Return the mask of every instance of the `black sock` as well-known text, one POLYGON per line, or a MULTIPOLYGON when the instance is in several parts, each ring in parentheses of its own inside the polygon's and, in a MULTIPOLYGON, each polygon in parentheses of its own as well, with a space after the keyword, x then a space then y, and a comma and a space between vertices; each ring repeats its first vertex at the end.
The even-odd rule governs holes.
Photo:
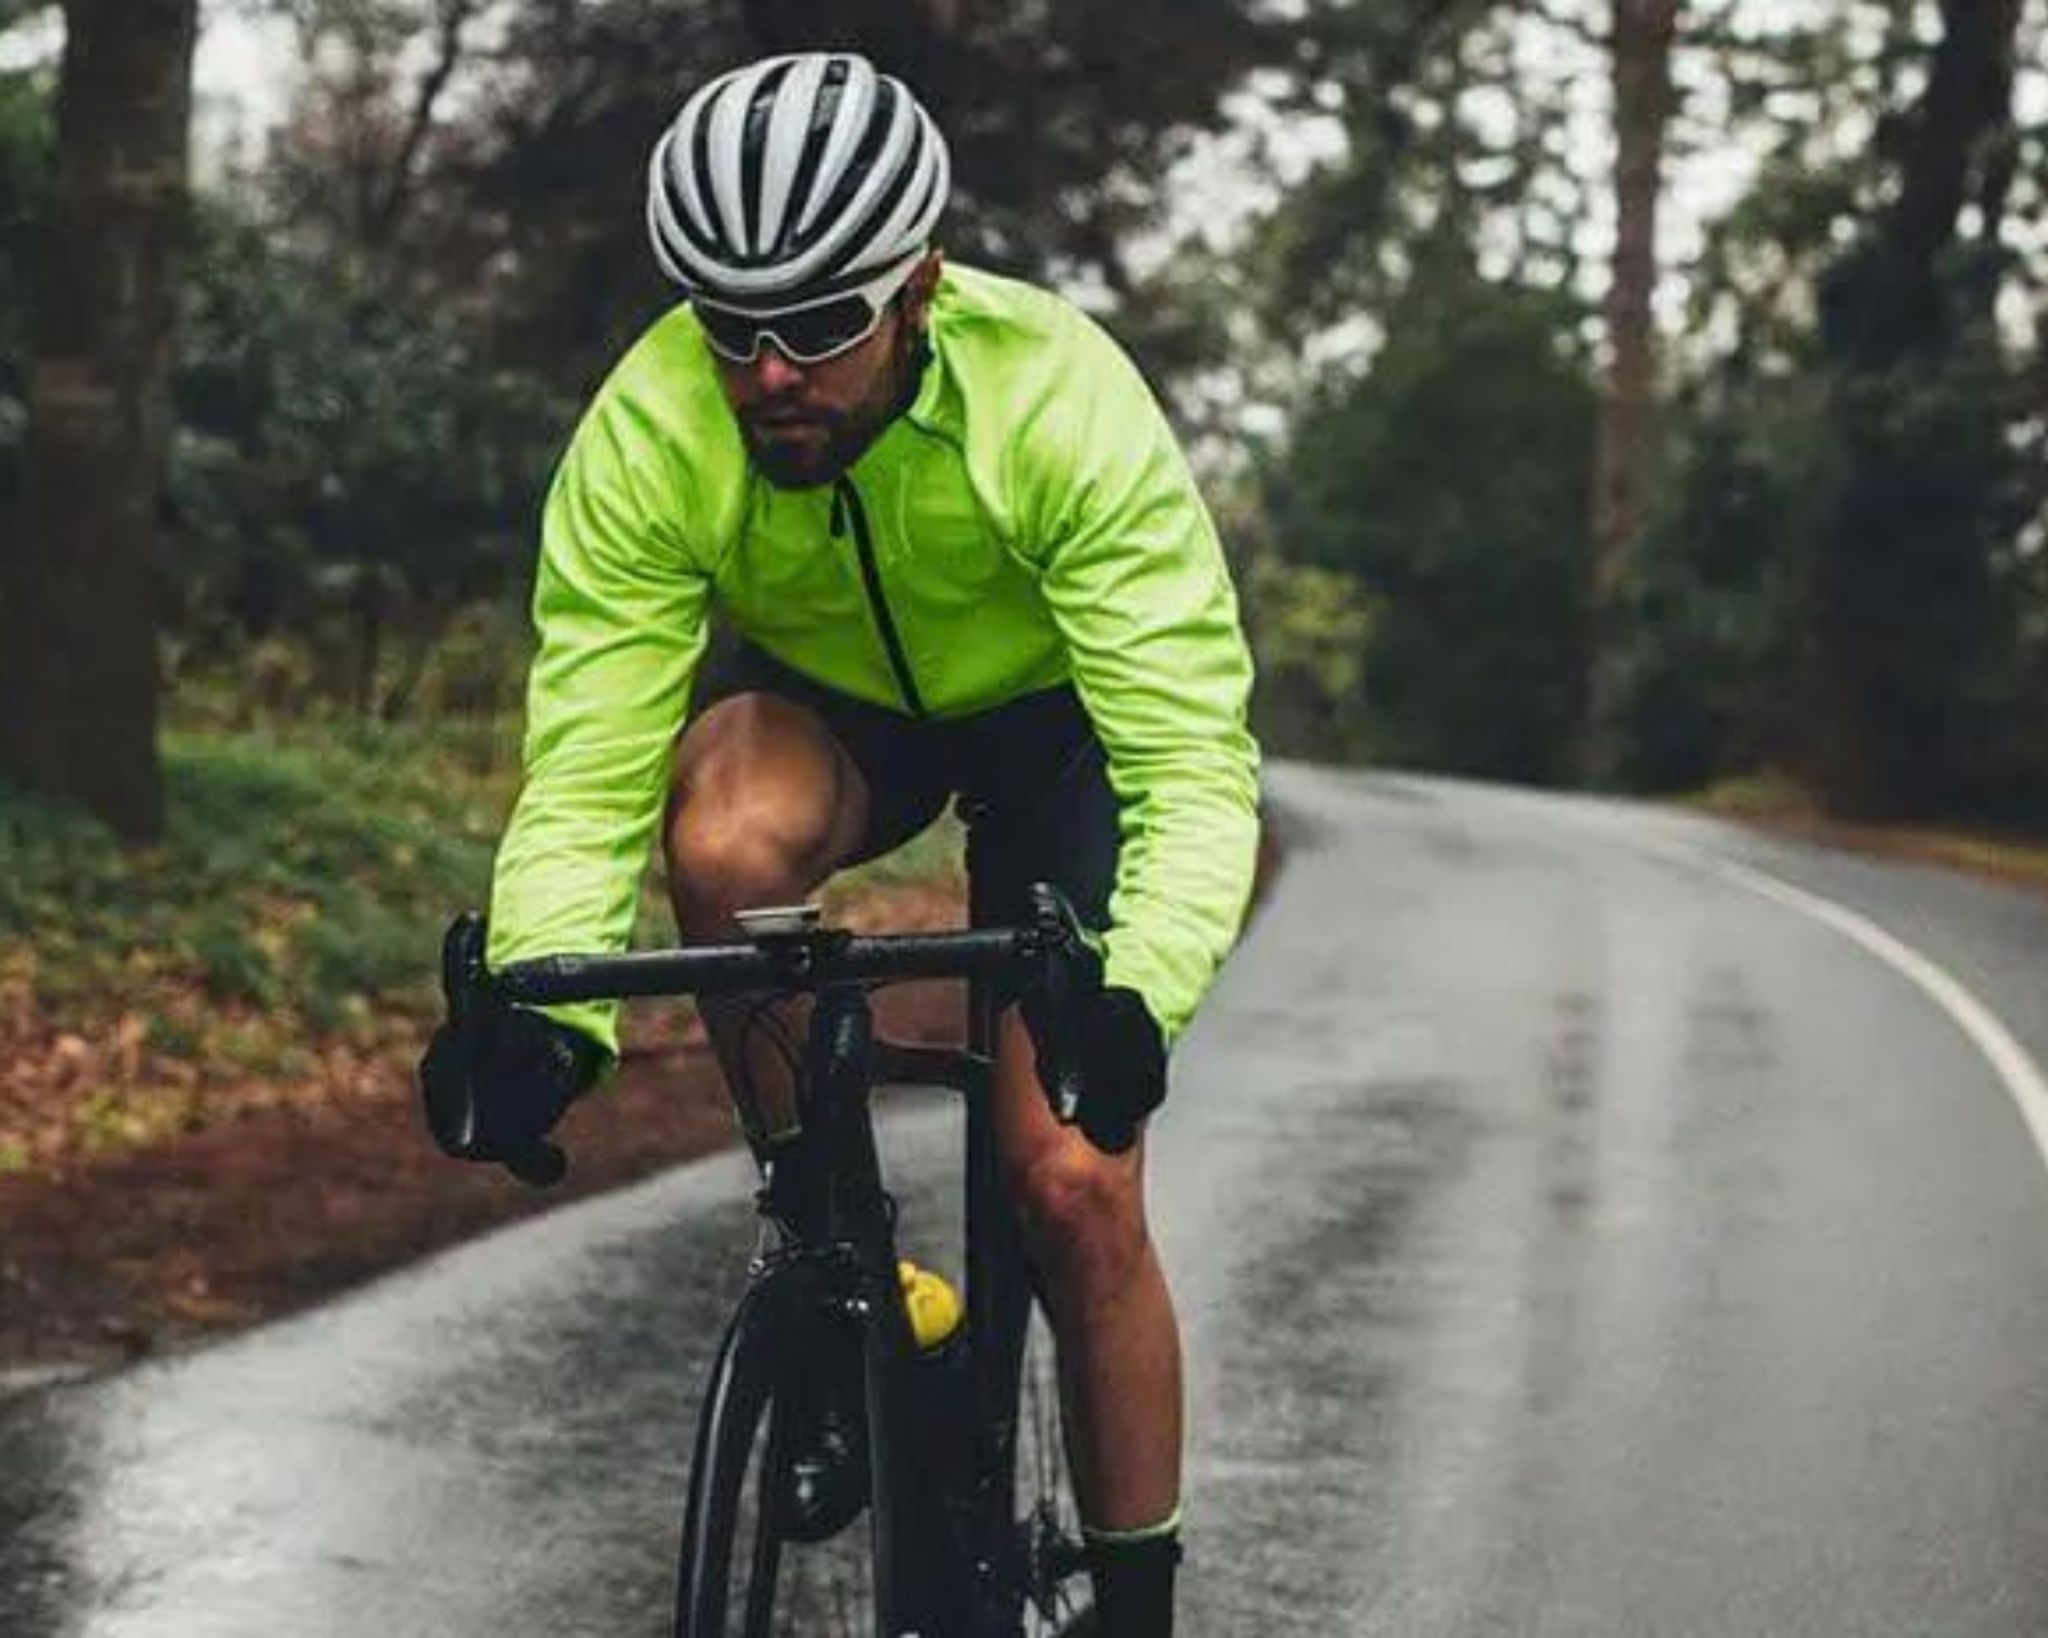
POLYGON ((1164 1533, 1136 1539, 1091 1539, 1087 1548, 1096 1601, 1097 1631, 1105 1638, 1172 1638, 1175 1572, 1182 1555, 1177 1533, 1164 1533))

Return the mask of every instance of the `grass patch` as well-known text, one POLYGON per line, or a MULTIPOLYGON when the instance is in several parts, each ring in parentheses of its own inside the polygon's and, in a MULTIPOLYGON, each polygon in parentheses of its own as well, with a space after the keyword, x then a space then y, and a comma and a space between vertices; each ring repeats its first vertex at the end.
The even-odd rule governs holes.
POLYGON ((509 778, 466 775, 421 735, 331 735, 312 739, 259 734, 169 736, 164 749, 169 821, 163 844, 143 852, 124 851, 97 824, 0 787, 0 940, 26 947, 33 994, 47 1009, 88 1021, 154 983, 195 983, 211 998, 302 1016, 326 1016, 344 999, 424 1006, 438 931, 454 908, 483 900, 497 833, 511 795, 509 778))
MULTIPOLYGON (((397 727, 329 720, 261 729, 186 728, 165 736, 168 833, 156 848, 125 850, 99 824, 0 784, 0 1173, 159 1140, 204 1125, 239 1107, 398 1089, 438 1011, 437 956, 442 931, 455 911, 487 904, 493 856, 517 789, 516 729, 496 719, 397 727)), ((835 908, 864 895, 959 882, 960 828, 950 818, 905 848, 834 884, 835 908)), ((635 943, 658 946, 674 936, 658 868, 648 870, 635 943)))
MULTIPOLYGON (((169 830, 160 847, 126 852, 96 823, 0 785, 0 940, 44 1007, 85 1024, 157 983, 194 984, 209 997, 337 1030, 368 1007, 431 1011, 434 951, 451 914, 487 902, 492 858, 518 783, 509 761, 476 755, 479 738, 503 731, 459 724, 446 730, 322 724, 317 730, 173 734, 164 745, 169 830)), ((847 874, 836 892, 958 881, 962 873, 960 825, 950 815, 899 850, 847 874)), ((658 871, 650 870, 635 942, 656 945, 672 935, 658 871)), ((190 1047, 191 1019, 173 1014, 156 1026, 160 1038, 190 1047)))
POLYGON ((493 853, 516 778, 508 761, 492 767, 425 729, 381 730, 323 723, 290 730, 170 733, 163 746, 168 828, 161 845, 125 850, 98 824, 0 785, 0 1151, 6 1170, 159 1141, 248 1103, 330 1095, 337 1085, 403 1084, 402 1070, 439 1007, 433 979, 440 933, 453 911, 485 902, 493 853))
POLYGON ((1768 769, 1726 778, 1685 799, 1685 805, 1727 817, 1765 819, 1818 818, 1821 810, 1812 795, 1786 774, 1768 769))
POLYGON ((1767 771, 1722 781, 1687 799, 1686 806, 1829 845, 1912 862, 1943 866, 2014 885, 2048 889, 2048 839, 1976 828, 1965 823, 1868 824, 1836 820, 1826 815, 1813 795, 1783 774, 1767 771))

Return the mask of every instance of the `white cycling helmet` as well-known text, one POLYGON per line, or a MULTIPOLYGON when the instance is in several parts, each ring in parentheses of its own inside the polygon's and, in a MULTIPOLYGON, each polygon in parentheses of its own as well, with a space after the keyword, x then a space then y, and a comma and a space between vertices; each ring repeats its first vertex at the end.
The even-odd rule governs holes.
POLYGON ((854 54, 833 52, 775 56, 720 75, 693 94, 653 149, 649 170, 647 220, 655 254, 664 273, 690 292, 737 305, 765 306, 846 287, 925 249, 947 198, 950 175, 947 147, 932 119, 903 83, 854 54))

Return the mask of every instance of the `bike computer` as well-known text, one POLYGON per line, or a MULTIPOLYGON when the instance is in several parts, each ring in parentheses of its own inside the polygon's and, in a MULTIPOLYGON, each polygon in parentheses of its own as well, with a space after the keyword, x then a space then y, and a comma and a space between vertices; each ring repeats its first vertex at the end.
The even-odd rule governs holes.
POLYGON ((762 907, 737 911, 734 916, 742 931, 751 938, 786 938, 813 931, 822 925, 823 908, 815 903, 762 907))

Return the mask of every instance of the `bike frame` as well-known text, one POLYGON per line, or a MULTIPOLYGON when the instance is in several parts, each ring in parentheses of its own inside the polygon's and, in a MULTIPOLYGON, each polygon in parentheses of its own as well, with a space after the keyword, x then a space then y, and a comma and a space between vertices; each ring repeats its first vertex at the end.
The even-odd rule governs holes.
MULTIPOLYGON (((713 1429, 734 1381, 734 1363, 765 1326, 798 1341, 820 1312, 859 1324, 864 1359, 877 1638, 914 1638, 938 1631, 1001 1638, 1015 1632, 1033 1559, 1014 1518, 1019 1384, 1034 1286, 1001 1176, 990 1096, 1000 1016, 994 979, 1058 971, 1080 938, 1071 910, 1046 889, 1027 928, 861 939, 838 929, 806 929, 732 945, 599 957, 540 958, 486 976, 481 969, 481 924, 469 928, 469 960, 443 964, 451 998, 483 985, 496 1003, 526 1005, 675 994, 813 994, 800 1089, 801 1136, 810 1164, 770 1168, 760 1197, 762 1213, 784 1227, 786 1244, 761 1260, 722 1342, 699 1423, 684 1544, 685 1580, 700 1534, 713 1429), (894 1247, 895 1202, 883 1186, 870 1109, 874 1085, 899 1081, 952 1089, 966 1095, 964 1332, 971 1390, 964 1417, 930 1417, 918 1400, 921 1361, 900 1290, 894 1247), (969 1041, 965 1052, 901 1046, 876 1038, 868 991, 878 984, 919 977, 969 980, 969 1041), (963 1446, 973 1461, 956 1475, 963 1446)), ((1043 1070, 1049 1047, 1056 1108, 1078 1096, 1059 1026, 1037 1044, 1043 1070)))
MULTIPOLYGON (((866 991, 854 986, 821 990, 808 1035, 800 1143, 815 1144, 824 1166, 771 1169, 761 1207, 793 1240, 764 1261, 720 1351, 722 1360, 738 1353, 743 1327, 764 1323, 802 1327, 801 1310, 832 1312, 859 1325, 864 1353, 877 1638, 935 1631, 995 1634, 1013 1627, 1022 1566, 1014 1562, 1013 1472, 1019 1371, 1033 1287, 1002 1185, 989 1100, 996 1014, 985 986, 971 987, 969 1046, 965 1052, 903 1048, 875 1039, 866 991), (893 1199, 882 1185, 870 1101, 873 1086, 892 1080, 950 1088, 966 1096, 964 1345, 970 1392, 959 1416, 936 1415, 922 1399, 919 1355, 897 1281, 893 1199), (972 1444, 972 1463, 960 1461, 962 1444, 972 1444)), ((701 1463, 717 1395, 713 1388, 698 1439, 701 1463)))

